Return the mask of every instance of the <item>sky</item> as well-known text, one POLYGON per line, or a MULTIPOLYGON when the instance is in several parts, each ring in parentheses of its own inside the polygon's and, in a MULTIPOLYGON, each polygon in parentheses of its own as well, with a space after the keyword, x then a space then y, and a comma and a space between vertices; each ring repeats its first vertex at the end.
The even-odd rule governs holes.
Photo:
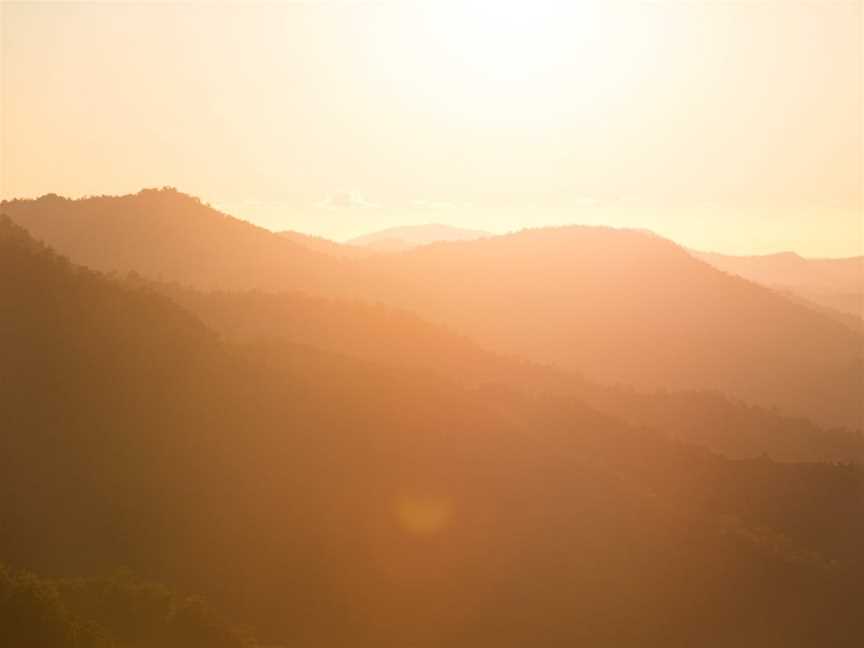
POLYGON ((10 198, 56 193, 68 196, 130 193, 145 187, 174 186, 237 216, 275 230, 291 229, 341 240, 384 227, 434 222, 498 232, 571 223, 645 228, 699 249, 745 254, 792 250, 815 257, 862 255, 862 120, 862 2, 680 0, 587 2, 356 1, 224 2, 8 2, 0 5, 0 196, 10 198))

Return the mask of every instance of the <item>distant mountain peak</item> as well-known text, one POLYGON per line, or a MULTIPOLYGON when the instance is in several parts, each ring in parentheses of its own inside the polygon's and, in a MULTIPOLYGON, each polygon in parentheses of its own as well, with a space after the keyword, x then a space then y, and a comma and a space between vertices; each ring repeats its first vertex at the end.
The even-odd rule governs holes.
POLYGON ((392 227, 354 238, 347 242, 352 245, 369 246, 381 249, 408 249, 437 242, 469 241, 491 236, 492 234, 485 231, 462 228, 440 223, 428 223, 417 225, 392 227))

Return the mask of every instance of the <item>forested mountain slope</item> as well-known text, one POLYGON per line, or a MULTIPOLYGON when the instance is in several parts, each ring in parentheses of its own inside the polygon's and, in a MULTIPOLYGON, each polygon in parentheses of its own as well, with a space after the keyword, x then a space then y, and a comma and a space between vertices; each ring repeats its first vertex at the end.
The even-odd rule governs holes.
POLYGON ((273 339, 319 348, 383 366, 419 369, 436 373, 447 380, 506 399, 512 391, 528 394, 547 392, 566 394, 610 415, 655 430, 670 437, 701 444, 732 458, 751 458, 766 454, 776 460, 809 461, 853 461, 864 464, 864 434, 859 430, 821 428, 807 420, 787 417, 775 411, 732 400, 718 392, 671 391, 665 390, 639 391, 618 386, 602 386, 574 373, 487 351, 468 338, 441 326, 435 326, 407 312, 377 304, 314 297, 293 293, 272 294, 257 292, 202 292, 134 277, 133 282, 167 296, 229 340, 244 343, 273 339))
POLYGON ((532 230, 473 242, 430 245, 399 255, 382 255, 365 263, 373 274, 371 294, 465 333, 493 349, 582 372, 587 377, 609 383, 627 383, 641 388, 714 389, 740 399, 829 424, 861 428, 862 416, 860 394, 864 392, 864 337, 855 330, 766 288, 719 271, 699 261, 670 241, 642 232, 589 227, 532 230))

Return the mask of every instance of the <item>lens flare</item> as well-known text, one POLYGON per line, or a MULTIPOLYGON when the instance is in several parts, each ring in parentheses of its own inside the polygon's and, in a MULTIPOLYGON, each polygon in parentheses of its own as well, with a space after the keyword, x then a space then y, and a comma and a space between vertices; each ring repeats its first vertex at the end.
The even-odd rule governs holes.
POLYGON ((429 535, 437 533, 443 530, 449 525, 452 515, 452 508, 449 501, 445 498, 433 496, 401 495, 395 503, 395 512, 398 523, 404 531, 417 535, 429 535))

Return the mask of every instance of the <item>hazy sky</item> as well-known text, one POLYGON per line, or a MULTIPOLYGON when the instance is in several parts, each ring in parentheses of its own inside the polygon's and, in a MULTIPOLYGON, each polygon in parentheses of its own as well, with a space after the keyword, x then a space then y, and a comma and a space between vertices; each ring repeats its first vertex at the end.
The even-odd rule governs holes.
POLYGON ((171 185, 259 224, 343 238, 386 226, 434 221, 498 231, 571 222, 644 227, 698 248, 747 253, 793 249, 813 257, 862 254, 862 11, 860 2, 739 1, 579 2, 429 2, 9 3, 2 5, 2 196, 124 194, 148 186, 171 185))

